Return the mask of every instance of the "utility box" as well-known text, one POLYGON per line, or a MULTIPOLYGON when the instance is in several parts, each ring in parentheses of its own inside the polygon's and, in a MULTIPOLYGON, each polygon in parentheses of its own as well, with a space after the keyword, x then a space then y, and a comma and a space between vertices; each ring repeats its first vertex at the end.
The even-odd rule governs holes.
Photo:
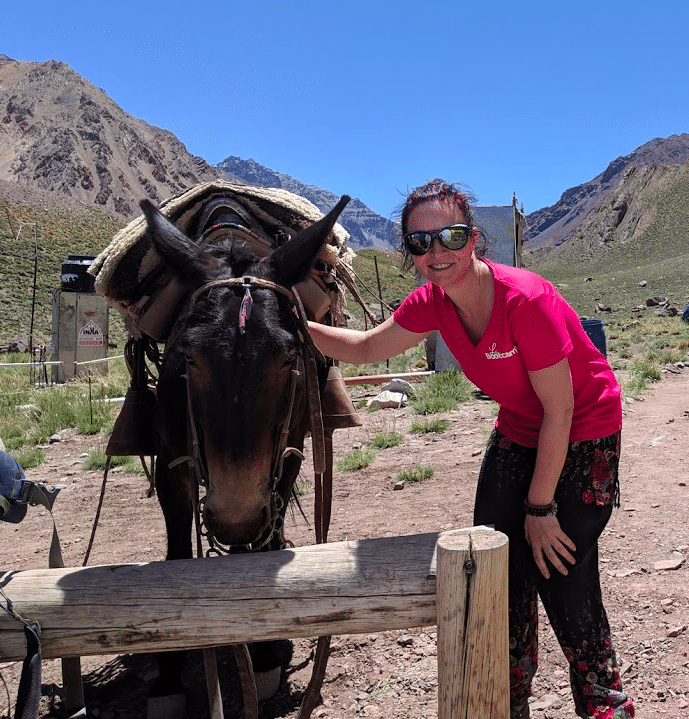
POLYGON ((97 294, 58 290, 53 295, 53 315, 52 330, 53 360, 62 362, 58 365, 53 365, 52 374, 52 382, 65 382, 79 375, 87 377, 89 373, 103 375, 107 374, 107 362, 97 362, 87 365, 80 365, 80 363, 106 359, 108 350, 109 318, 109 308, 104 297, 97 294))
MULTIPOLYGON (((515 196, 512 205, 502 206, 471 206, 475 225, 482 229, 487 237, 486 257, 494 262, 517 267, 522 267, 522 254, 524 223, 524 211, 517 208, 517 201, 515 196)), ((427 359, 430 368, 440 371, 446 369, 461 369, 457 361, 447 347, 439 332, 435 331, 426 341, 427 359)))

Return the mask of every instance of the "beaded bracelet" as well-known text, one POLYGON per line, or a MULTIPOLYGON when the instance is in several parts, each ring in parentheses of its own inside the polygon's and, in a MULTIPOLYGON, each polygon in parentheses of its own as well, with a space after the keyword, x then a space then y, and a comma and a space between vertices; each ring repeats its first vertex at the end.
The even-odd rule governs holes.
POLYGON ((545 505, 538 505, 530 504, 525 498, 523 505, 525 513, 532 516, 543 517, 557 514, 558 505, 554 500, 545 505))

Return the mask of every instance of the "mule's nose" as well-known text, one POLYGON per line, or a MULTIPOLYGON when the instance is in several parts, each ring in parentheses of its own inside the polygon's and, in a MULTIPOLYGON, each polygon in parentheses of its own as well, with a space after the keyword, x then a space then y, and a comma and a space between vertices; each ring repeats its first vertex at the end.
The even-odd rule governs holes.
POLYGON ((204 511, 204 522, 211 535, 219 542, 224 545, 244 545, 253 544, 259 541, 269 527, 271 515, 269 505, 264 505, 249 515, 244 516, 238 511, 219 512, 207 506, 204 511))

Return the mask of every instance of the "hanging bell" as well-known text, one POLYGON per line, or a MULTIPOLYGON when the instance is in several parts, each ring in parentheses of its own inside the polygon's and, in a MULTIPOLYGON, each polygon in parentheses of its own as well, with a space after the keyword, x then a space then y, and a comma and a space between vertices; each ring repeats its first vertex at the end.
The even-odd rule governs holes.
POLYGON ((106 449, 106 455, 111 456, 153 456, 157 454, 156 428, 157 401, 154 392, 149 389, 137 390, 129 388, 125 396, 124 402, 116 421, 106 449))
POLYGON ((363 422, 354 406, 346 388, 342 374, 338 366, 329 366, 326 379, 321 391, 321 403, 324 428, 332 430, 362 426, 363 422))

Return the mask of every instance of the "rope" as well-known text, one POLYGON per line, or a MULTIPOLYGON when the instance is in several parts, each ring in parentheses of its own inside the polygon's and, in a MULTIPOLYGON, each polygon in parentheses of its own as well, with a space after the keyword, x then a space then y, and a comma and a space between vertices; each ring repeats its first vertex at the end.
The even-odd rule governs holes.
POLYGON ((111 465, 111 458, 109 455, 106 460, 106 465, 97 508, 88 545, 82 564, 82 566, 86 566, 87 564, 94 541, 97 527, 103 504, 108 473, 111 465))
MULTIPOLYGON (((33 625, 38 626, 38 623, 27 619, 23 617, 17 612, 16 612, 12 601, 5 592, 2 586, 0 586, 0 594, 5 600, 6 604, 1 606, 4 611, 19 622, 26 626, 33 625)), ((2 576, 7 578, 7 573, 2 576)))
POLYGON ((382 297, 376 294, 375 291, 370 288, 365 284, 353 269, 350 271, 353 276, 371 296, 384 306, 390 313, 394 312, 393 308, 382 300, 382 297))

